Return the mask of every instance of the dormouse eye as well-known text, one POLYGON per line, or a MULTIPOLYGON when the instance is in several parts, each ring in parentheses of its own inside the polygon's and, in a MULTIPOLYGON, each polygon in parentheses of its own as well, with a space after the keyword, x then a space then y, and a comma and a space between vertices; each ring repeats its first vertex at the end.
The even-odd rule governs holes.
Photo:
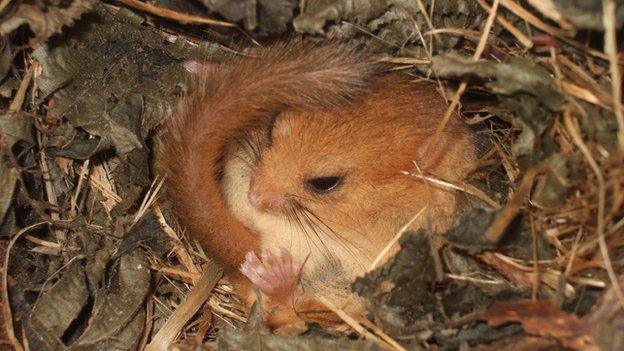
POLYGON ((319 177, 311 178, 305 181, 306 187, 311 191, 318 194, 325 194, 330 192, 334 190, 342 183, 343 177, 339 176, 325 176, 319 177))

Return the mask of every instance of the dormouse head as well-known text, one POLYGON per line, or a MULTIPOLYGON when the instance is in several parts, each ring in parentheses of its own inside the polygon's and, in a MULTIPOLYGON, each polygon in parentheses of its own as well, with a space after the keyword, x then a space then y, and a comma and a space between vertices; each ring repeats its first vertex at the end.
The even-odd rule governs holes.
POLYGON ((274 118, 266 133, 266 141, 256 160, 251 176, 248 198, 251 204, 261 211, 275 214, 294 211, 313 203, 334 202, 343 197, 353 179, 349 179, 355 165, 353 159, 349 160, 345 152, 338 151, 342 146, 341 138, 331 124, 331 116, 320 113, 315 116, 309 113, 284 113, 274 118), (323 137, 318 137, 319 132, 323 137))
POLYGON ((278 116, 267 132, 267 140, 252 168, 248 200, 259 211, 285 217, 290 220, 310 226, 320 226, 334 230, 347 229, 354 230, 380 220, 390 212, 396 212, 391 216, 404 217, 403 213, 412 213, 419 202, 425 201, 428 195, 421 183, 406 176, 403 172, 413 170, 413 161, 417 144, 428 135, 412 125, 397 120, 387 120, 350 115, 344 111, 322 111, 313 113, 288 112, 278 116))
POLYGON ((252 168, 248 200, 257 210, 285 217, 311 225, 357 230, 358 228, 392 224, 390 231, 400 227, 424 206, 444 207, 452 190, 428 185, 422 179, 405 174, 419 173, 452 182, 463 178, 475 159, 474 145, 469 132, 458 120, 452 121, 435 145, 423 155, 420 151, 429 143, 446 108, 433 88, 412 88, 409 82, 399 84, 389 80, 397 90, 383 89, 372 93, 362 101, 346 107, 316 111, 289 111, 279 114, 266 132, 266 142, 252 168))

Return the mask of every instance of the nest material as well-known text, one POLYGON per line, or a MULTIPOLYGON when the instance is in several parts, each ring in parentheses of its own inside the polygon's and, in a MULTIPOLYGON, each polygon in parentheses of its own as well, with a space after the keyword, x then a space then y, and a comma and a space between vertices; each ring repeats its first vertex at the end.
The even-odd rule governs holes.
POLYGON ((560 0, 518 2, 510 0, 357 2, 357 7, 345 6, 349 1, 309 1, 294 17, 296 2, 207 2, 206 9, 199 4, 173 1, 158 3, 125 0, 106 4, 83 0, 64 8, 45 1, 1 1, 0 12, 5 19, 0 50, 0 90, 4 112, 0 120, 0 220, 3 265, 1 346, 36 349, 247 349, 408 349, 430 346, 452 349, 466 345, 513 349, 540 349, 559 345, 576 350, 615 349, 624 343, 624 296, 621 285, 624 262, 624 126, 621 73, 623 56, 616 44, 624 15, 621 1, 604 0, 588 7, 576 1, 560 0), (457 226, 441 237, 424 231, 396 236, 403 250, 354 284, 353 289, 370 301, 370 320, 354 319, 332 305, 346 325, 333 331, 313 330, 301 337, 270 335, 263 327, 257 310, 248 317, 217 268, 175 222, 164 201, 157 201, 163 181, 149 176, 153 135, 190 83, 179 62, 198 57, 217 57, 232 39, 252 41, 294 29, 300 33, 364 43, 388 54, 387 61, 419 79, 431 79, 450 87, 448 114, 440 118, 439 131, 458 106, 484 142, 484 151, 470 184, 450 184, 441 179, 424 179, 463 192, 469 204, 457 219, 457 226))

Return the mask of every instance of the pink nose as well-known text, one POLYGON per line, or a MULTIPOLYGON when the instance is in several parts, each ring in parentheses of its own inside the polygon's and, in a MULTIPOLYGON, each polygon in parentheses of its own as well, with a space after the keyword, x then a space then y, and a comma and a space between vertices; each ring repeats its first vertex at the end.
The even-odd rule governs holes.
POLYGON ((253 190, 249 190, 248 195, 249 202, 256 208, 265 211, 266 203, 266 201, 263 201, 262 197, 258 192, 253 190))
POLYGON ((254 189, 252 186, 248 193, 248 197, 249 201, 254 207, 263 212, 274 212, 279 205, 281 201, 278 195, 271 191, 254 189))

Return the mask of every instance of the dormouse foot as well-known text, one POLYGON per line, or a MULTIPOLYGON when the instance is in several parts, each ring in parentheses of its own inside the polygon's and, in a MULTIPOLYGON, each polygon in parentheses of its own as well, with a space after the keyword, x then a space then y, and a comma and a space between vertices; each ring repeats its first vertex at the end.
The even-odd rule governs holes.
POLYGON ((292 256, 288 250, 281 247, 279 257, 268 250, 263 251, 261 255, 262 259, 261 261, 253 251, 246 254, 245 260, 241 265, 240 270, 261 292, 270 297, 273 302, 281 303, 292 306, 294 302, 299 280, 302 265, 294 261, 292 256))

